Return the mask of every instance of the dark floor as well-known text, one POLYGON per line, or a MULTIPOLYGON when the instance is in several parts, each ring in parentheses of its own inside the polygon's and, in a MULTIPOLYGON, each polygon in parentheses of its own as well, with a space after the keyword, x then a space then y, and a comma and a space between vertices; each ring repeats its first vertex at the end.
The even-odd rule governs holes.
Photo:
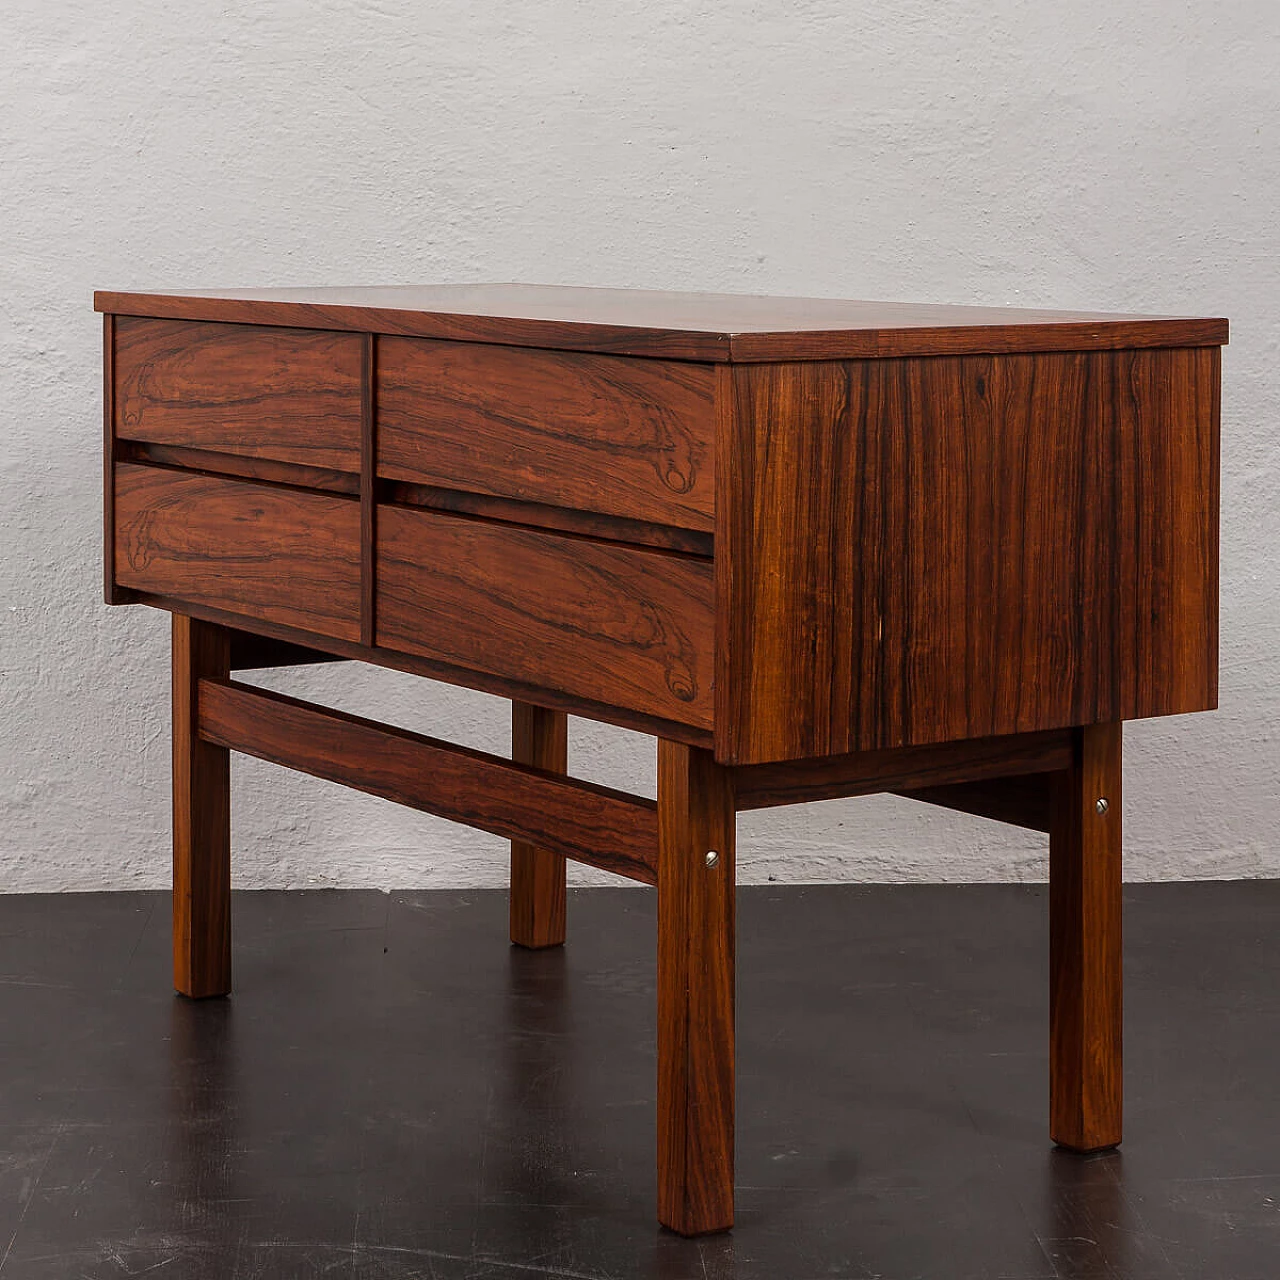
POLYGON ((0 897, 0 1280, 77 1277, 413 1277, 530 1280, 913 1278, 1152 1277, 1277 1280, 1280 1264, 1280 882, 1135 887, 1128 892, 1127 1141, 1122 1154, 1085 1159, 1054 1151, 1046 1139, 1046 892, 1014 887, 758 888, 740 892, 738 1225, 733 1235, 686 1242, 654 1226, 653 895, 629 889, 572 895, 568 949, 524 954, 505 945, 505 896, 499 892, 239 894, 236 901, 236 995, 194 1005, 169 994, 167 897, 157 894, 0 897))

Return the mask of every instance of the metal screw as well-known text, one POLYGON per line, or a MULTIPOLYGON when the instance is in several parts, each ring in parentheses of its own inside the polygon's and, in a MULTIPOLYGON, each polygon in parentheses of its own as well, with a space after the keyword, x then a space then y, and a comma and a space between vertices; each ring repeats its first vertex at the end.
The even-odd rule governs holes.
POLYGON ((1106 814, 1109 808, 1109 800, 1105 797, 1099 797, 1096 802, 1095 807, 1098 814, 1102 815, 1106 814))
POLYGON ((709 850, 706 854, 704 859, 706 867, 710 869, 717 866, 719 859, 719 855, 717 851, 713 850, 709 850))

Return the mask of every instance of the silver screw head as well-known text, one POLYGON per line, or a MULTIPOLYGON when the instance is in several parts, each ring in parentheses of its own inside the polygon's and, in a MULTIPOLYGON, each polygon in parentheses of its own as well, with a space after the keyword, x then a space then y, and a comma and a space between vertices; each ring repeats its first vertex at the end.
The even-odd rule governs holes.
POLYGON ((716 867, 719 861, 719 853, 715 850, 709 850, 706 854, 704 859, 706 867, 710 869, 716 867))
POLYGON ((1109 800, 1105 797, 1101 797, 1097 799, 1095 806, 1096 811, 1099 815, 1103 815, 1107 813, 1109 809, 1109 800))

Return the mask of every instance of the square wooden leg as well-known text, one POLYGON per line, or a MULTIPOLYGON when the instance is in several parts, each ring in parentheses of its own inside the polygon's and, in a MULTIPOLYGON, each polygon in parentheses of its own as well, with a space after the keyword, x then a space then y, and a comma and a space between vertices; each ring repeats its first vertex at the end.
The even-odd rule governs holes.
MULTIPOLYGON (((565 857, 522 842, 511 841, 510 936, 512 943, 527 948, 546 948, 563 944, 566 936, 566 862, 565 857)), ((567 773, 567 718, 565 714, 516 701, 512 703, 512 760, 562 774, 567 773)))
POLYGON ((173 865, 173 934, 174 988, 190 997, 220 996, 230 992, 230 779, 228 750, 201 740, 198 734, 198 683, 201 678, 228 678, 230 666, 230 633, 224 628, 174 613, 172 620, 173 865))
POLYGON ((1051 992, 1050 1134, 1057 1144, 1080 1151, 1100 1150, 1120 1144, 1122 1132, 1122 851, 1121 800, 1122 728, 1118 722, 1077 729, 1074 764, 1054 778, 1050 832, 1051 992))
POLYGON ((661 740, 658 746, 658 1099, 658 1215, 662 1224, 686 1236, 726 1230, 733 1224, 735 885, 735 814, 731 780, 708 752, 661 740))

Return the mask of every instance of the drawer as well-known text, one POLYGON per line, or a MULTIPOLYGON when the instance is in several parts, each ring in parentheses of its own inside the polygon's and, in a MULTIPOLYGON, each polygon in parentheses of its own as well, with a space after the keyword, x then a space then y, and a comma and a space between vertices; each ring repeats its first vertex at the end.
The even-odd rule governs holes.
POLYGON ((124 586, 345 640, 360 640, 360 510, 355 500, 151 467, 118 464, 115 482, 115 561, 117 582, 124 586))
POLYGON ((376 387, 379 474, 387 478, 571 508, 703 531, 713 530, 714 370, 710 365, 381 336, 378 341, 376 387))
POLYGON ((696 727, 712 727, 713 577, 711 560, 668 552, 650 551, 417 509, 383 506, 378 511, 376 626, 378 645, 696 727))
POLYGON ((360 465, 362 355, 363 339, 358 334, 120 316, 115 323, 115 431, 120 439, 189 447, 356 473, 360 465))

